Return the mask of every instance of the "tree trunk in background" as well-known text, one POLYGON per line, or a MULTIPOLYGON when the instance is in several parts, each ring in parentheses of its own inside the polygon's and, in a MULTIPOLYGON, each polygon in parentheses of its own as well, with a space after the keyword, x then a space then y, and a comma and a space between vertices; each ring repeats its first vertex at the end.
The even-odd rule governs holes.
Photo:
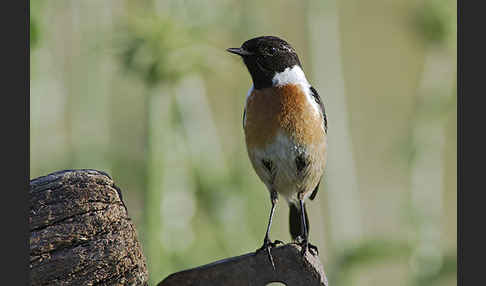
POLYGON ((337 5, 335 1, 329 1, 324 4, 311 1, 308 11, 308 22, 311 46, 310 51, 312 56, 313 84, 319 93, 325 105, 328 116, 329 135, 328 140, 328 158, 326 171, 319 194, 324 213, 318 216, 324 218, 329 225, 327 237, 329 241, 321 245, 328 245, 328 249, 333 249, 336 244, 343 245, 343 243, 357 240, 362 236, 361 221, 361 213, 359 199, 355 159, 354 160, 351 131, 348 122, 349 114, 347 103, 341 61, 341 38, 337 14, 337 5))
MULTIPOLYGON (((148 264, 149 270, 153 273, 161 272, 167 266, 162 263, 160 257, 167 255, 164 250, 164 243, 162 239, 162 234, 164 227, 162 220, 162 209, 163 183, 165 170, 164 166, 165 154, 168 150, 167 146, 164 142, 165 138, 164 134, 173 134, 172 130, 170 126, 170 104, 166 104, 170 98, 170 94, 163 94, 158 91, 159 94, 149 95, 146 96, 147 102, 146 118, 147 122, 147 139, 146 176, 146 188, 144 189, 143 220, 143 224, 144 234, 143 239, 147 252, 153 254, 148 257, 148 264)), ((156 283, 159 278, 151 276, 151 284, 156 283)))
MULTIPOLYGON (((398 0, 394 1, 378 0, 363 1, 357 0, 341 0, 337 4, 342 71, 345 82, 345 97, 348 109, 348 124, 352 137, 352 149, 355 157, 357 183, 359 184, 359 192, 355 192, 355 199, 360 201, 361 209, 366 210, 360 218, 360 224, 364 237, 375 238, 385 237, 389 240, 399 241, 408 236, 411 229, 401 226, 406 223, 403 219, 404 201, 408 200, 410 193, 410 165, 409 158, 412 151, 410 140, 416 93, 423 67, 424 53, 423 45, 412 28, 410 18, 415 8, 415 3, 407 0, 398 0)), ((332 137, 332 127, 333 117, 330 113, 329 139, 332 137)))
POLYGON ((416 222, 415 253, 411 263, 416 264, 415 275, 419 276, 430 275, 427 271, 439 271, 443 262, 444 250, 448 245, 443 239, 445 229, 443 225, 450 225, 444 218, 450 211, 444 212, 445 197, 446 167, 446 143, 454 138, 448 137, 449 129, 456 127, 447 124, 447 116, 452 110, 452 106, 450 105, 455 73, 453 65, 444 51, 431 49, 427 54, 421 81, 417 96, 417 106, 414 119, 413 130, 413 144, 415 148, 414 156, 412 160, 411 193, 411 201, 416 222), (437 74, 437 70, 443 71, 437 74))

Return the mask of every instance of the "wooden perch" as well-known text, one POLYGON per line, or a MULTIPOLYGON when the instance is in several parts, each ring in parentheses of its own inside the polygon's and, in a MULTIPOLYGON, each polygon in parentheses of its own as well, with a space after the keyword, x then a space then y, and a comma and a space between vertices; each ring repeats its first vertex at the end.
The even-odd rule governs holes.
MULTIPOLYGON (((30 199, 29 225, 30 229, 30 285, 148 285, 148 275, 145 261, 135 228, 128 217, 126 209, 121 197, 121 191, 106 173, 94 170, 64 170, 31 180, 29 193, 30 199)), ((271 249, 275 265, 273 269, 266 252, 252 253, 225 259, 206 265, 172 274, 158 284, 159 286, 220 285, 248 285, 263 286, 273 282, 280 282, 290 286, 327 286, 327 280, 318 256, 314 256, 309 251, 303 258, 300 253, 301 247, 295 244, 288 244, 271 249)))
POLYGON ((30 238, 30 285, 148 285, 148 276, 145 261, 134 227, 127 215, 126 209, 121 199, 121 192, 106 173, 94 170, 65 170, 35 179, 30 182, 30 209, 29 216, 30 238))
POLYGON ((322 266, 317 255, 315 256, 307 252, 304 258, 300 253, 301 247, 293 243, 274 248, 271 251, 275 265, 275 270, 273 269, 266 252, 260 252, 256 255, 254 252, 231 258, 220 260, 209 264, 175 273, 170 275, 157 285, 160 286, 187 286, 191 285, 198 286, 207 286, 211 285, 216 286, 222 285, 241 286, 264 286, 272 282, 280 282, 290 286, 328 286, 327 280, 322 266))

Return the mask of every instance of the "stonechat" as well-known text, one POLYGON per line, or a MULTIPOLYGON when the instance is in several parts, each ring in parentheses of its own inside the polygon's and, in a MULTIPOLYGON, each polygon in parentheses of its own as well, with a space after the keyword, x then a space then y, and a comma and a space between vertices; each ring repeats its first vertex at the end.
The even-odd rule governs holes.
POLYGON ((327 154, 327 118, 324 105, 316 90, 307 80, 295 49, 283 39, 272 36, 262 36, 245 41, 240 48, 228 48, 228 52, 241 56, 251 76, 253 85, 248 91, 243 116, 243 126, 248 154, 253 167, 258 176, 268 189, 272 205, 263 245, 259 250, 267 250, 273 266, 270 249, 282 241, 272 242, 269 237, 272 220, 279 194, 285 198, 290 208, 289 222, 291 237, 301 245, 303 255, 310 248, 317 251, 316 247, 310 244, 308 239, 309 223, 305 202, 307 198, 314 199, 318 191, 319 185, 325 169, 327 154))

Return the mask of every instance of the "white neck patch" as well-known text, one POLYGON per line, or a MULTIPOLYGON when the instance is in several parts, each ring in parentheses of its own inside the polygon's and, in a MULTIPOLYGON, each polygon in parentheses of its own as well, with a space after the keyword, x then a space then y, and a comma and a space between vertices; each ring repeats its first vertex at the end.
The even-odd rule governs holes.
POLYGON ((275 75, 272 80, 273 85, 275 86, 279 86, 289 84, 301 84, 305 87, 309 87, 310 85, 307 80, 303 71, 298 65, 296 65, 291 68, 290 67, 286 68, 283 72, 277 73, 275 75))
POLYGON ((302 85, 305 94, 308 101, 313 107, 314 110, 318 115, 320 108, 317 103, 312 97, 310 88, 311 86, 307 80, 303 71, 297 64, 291 68, 287 68, 282 72, 276 73, 272 80, 273 86, 280 86, 288 84, 302 85))

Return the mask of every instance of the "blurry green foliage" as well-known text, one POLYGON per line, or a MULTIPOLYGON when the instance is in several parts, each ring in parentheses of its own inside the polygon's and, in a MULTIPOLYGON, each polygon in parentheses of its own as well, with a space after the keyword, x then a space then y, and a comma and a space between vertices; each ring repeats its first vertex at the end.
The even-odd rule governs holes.
POLYGON ((410 249, 407 244, 390 240, 381 240, 377 239, 373 240, 364 241, 357 245, 343 250, 339 255, 336 263, 340 269, 348 269, 356 265, 369 262, 375 260, 380 260, 405 255, 409 253, 410 249))
POLYGON ((441 266, 437 271, 430 273, 426 273, 423 275, 418 275, 414 278, 412 282, 414 286, 422 286, 439 285, 440 281, 444 278, 457 274, 457 259, 456 255, 445 255, 443 259, 441 266))
POLYGON ((201 52, 198 52, 197 40, 199 33, 179 22, 169 17, 159 16, 147 16, 145 17, 130 18, 123 26, 119 35, 119 40, 117 44, 122 65, 126 71, 130 72, 137 77, 141 78, 148 87, 152 87, 158 84, 174 84, 184 76, 192 72, 207 70, 207 63, 201 52))
MULTIPOLYGON (((369 265, 376 262, 381 262, 409 258, 412 254, 414 247, 410 242, 392 240, 388 239, 372 239, 365 240, 352 247, 346 248, 339 252, 329 273, 328 277, 336 285, 349 285, 352 270, 364 265, 369 265)), ((455 255, 444 255, 442 262, 438 270, 430 272, 421 268, 415 275, 411 275, 408 280, 409 285, 420 286, 432 285, 445 277, 455 274, 457 269, 457 260, 455 255)))
POLYGON ((38 44, 39 40, 39 28, 37 20, 31 16, 30 21, 30 49, 32 50, 36 48, 38 44))
POLYGON ((418 8, 417 7, 414 20, 415 27, 426 43, 431 44, 436 44, 440 45, 445 43, 453 31, 453 25, 455 25, 454 16, 454 10, 452 7, 453 2, 449 0, 429 0, 427 1, 422 1, 418 8))
MULTIPOLYGON (((164 139, 152 137, 158 124, 152 117, 151 112, 158 112, 150 108, 151 96, 158 86, 164 85, 169 87, 169 95, 174 95, 171 87, 175 87, 182 79, 193 73, 200 74, 209 70, 206 48, 202 43, 201 37, 205 36, 201 26, 189 25, 191 21, 183 21, 179 18, 175 18, 166 14, 154 14, 150 13, 134 13, 119 26, 115 36, 115 45, 119 62, 123 70, 143 82, 147 90, 144 104, 146 108, 144 119, 145 130, 145 164, 143 173, 145 178, 144 193, 144 211, 142 228, 144 249, 149 253, 158 253, 152 255, 148 254, 147 262, 150 273, 170 272, 182 268, 187 268, 189 261, 186 256, 185 250, 175 251, 160 242, 162 238, 159 231, 164 228, 164 221, 162 217, 161 199, 168 196, 167 190, 160 188, 161 179, 159 170, 151 169, 152 163, 157 161, 164 162, 164 151, 154 152, 154 146, 164 145, 164 139)), ((219 185, 211 181, 198 179, 208 177, 199 174, 200 168, 195 164, 191 166, 193 173, 188 181, 195 181, 199 215, 215 218, 213 214, 204 212, 207 208, 208 202, 217 201, 214 197, 214 185, 219 185)), ((177 136, 184 147, 186 139, 184 135, 184 116, 176 100, 171 96, 168 116, 167 133, 177 136)), ((151 276, 151 284, 157 283, 163 277, 151 276)), ((206 229, 214 229, 213 219, 209 219, 206 229)))
POLYGON ((405 256, 409 254, 410 250, 409 246, 405 243, 384 239, 372 239, 368 240, 365 240, 353 246, 340 250, 337 254, 332 268, 328 276, 329 279, 333 280, 336 285, 348 285, 349 282, 350 272, 361 265, 366 265, 372 263, 405 256))
POLYGON ((42 11, 45 7, 46 1, 42 0, 37 0, 35 1, 30 1, 30 16, 29 14, 30 21, 29 28, 30 32, 29 36, 30 44, 30 50, 32 50, 38 47, 41 38, 40 35, 41 28, 40 19, 42 19, 42 11))

